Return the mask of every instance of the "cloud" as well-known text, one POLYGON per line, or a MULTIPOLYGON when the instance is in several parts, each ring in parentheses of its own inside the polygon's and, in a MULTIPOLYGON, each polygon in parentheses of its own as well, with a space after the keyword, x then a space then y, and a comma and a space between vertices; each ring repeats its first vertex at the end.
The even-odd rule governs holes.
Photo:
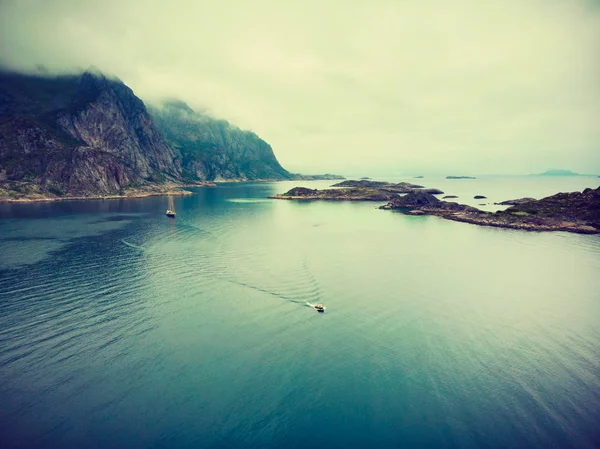
POLYGON ((176 97, 257 133, 271 144, 282 164, 293 171, 361 171, 499 173, 538 172, 550 167, 562 167, 584 172, 600 172, 600 8, 597 1, 509 0, 501 2, 416 0, 394 1, 306 1, 300 2, 260 1, 144 1, 4 0, 0 5, 0 57, 3 63, 26 71, 41 63, 53 71, 84 68, 92 64, 117 75, 147 102, 176 97))

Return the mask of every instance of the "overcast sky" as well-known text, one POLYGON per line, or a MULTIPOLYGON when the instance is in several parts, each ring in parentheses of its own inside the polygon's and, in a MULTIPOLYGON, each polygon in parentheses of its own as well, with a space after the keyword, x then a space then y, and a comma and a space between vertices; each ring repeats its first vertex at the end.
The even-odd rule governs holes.
POLYGON ((420 0, 362 1, 160 0, 0 0, 0 62, 25 71, 41 64, 54 71, 95 66, 120 78, 147 102, 173 96, 256 133, 270 143, 282 165, 293 171, 380 174, 386 172, 460 174, 540 172, 548 168, 564 168, 586 173, 600 173, 600 2, 593 0, 420 0))

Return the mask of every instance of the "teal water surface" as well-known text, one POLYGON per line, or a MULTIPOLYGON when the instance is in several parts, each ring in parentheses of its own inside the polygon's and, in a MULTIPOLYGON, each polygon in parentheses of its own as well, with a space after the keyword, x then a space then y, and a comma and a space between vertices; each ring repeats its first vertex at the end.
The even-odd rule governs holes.
MULTIPOLYGON (((242 184, 194 190, 194 195, 175 198, 176 220, 165 218, 166 198, 0 205, 0 447, 134 447, 287 447, 434 447, 439 448, 524 447, 592 448, 600 446, 600 275, 600 236, 559 233, 538 233, 481 227, 429 217, 413 217, 377 209, 375 203, 293 202, 265 199, 296 184, 323 187, 331 183, 242 184), (306 303, 324 302, 328 310, 320 315, 306 303)), ((492 201, 545 194, 553 181, 491 180, 440 181, 429 186, 458 190, 464 198, 483 193, 492 201)))

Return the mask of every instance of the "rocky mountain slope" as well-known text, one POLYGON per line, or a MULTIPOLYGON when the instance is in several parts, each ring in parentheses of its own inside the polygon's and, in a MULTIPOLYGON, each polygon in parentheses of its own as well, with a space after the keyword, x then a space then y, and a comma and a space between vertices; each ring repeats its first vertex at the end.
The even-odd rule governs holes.
POLYGON ((270 145, 252 132, 242 130, 223 120, 218 120, 211 117, 194 111, 183 101, 172 101, 148 108, 158 128, 178 155, 184 176, 198 180, 273 180, 292 179, 294 176, 283 168, 277 160, 270 145))
POLYGON ((107 77, 94 68, 82 74, 55 76, 28 75, 0 70, 0 200, 52 199, 74 197, 99 197, 163 192, 184 184, 226 180, 234 181, 344 178, 332 175, 305 176, 287 172, 278 162, 270 145, 253 133, 194 111, 182 102, 169 102, 149 109, 121 80, 107 77))
POLYGON ((90 196, 120 194, 126 189, 154 185, 167 181, 180 182, 182 170, 175 153, 154 125, 142 101, 118 79, 110 79, 93 70, 79 75, 45 77, 4 72, 0 74, 0 184, 2 191, 27 197, 35 194, 43 196, 90 196))

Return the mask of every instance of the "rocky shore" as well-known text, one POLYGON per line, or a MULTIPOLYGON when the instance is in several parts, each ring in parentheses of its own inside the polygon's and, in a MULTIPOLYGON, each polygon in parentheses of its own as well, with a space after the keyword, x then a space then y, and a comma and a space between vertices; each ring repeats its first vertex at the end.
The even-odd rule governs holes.
POLYGON ((50 192, 43 190, 34 184, 22 182, 4 182, 0 184, 0 203, 23 203, 46 202, 77 200, 123 199, 124 198, 141 198, 153 196, 180 196, 191 195, 192 192, 181 189, 187 187, 212 187, 217 185, 211 182, 199 182, 184 184, 168 184, 152 185, 135 188, 131 188, 125 189, 117 194, 64 195, 56 195, 50 192))
POLYGON ((482 211, 473 207, 451 202, 440 201, 432 195, 421 192, 414 192, 401 197, 394 198, 380 209, 398 209, 412 215, 435 215, 446 219, 485 226, 535 231, 563 231, 576 233, 591 234, 600 233, 600 188, 596 189, 587 189, 582 192, 562 193, 538 200, 526 201, 504 210, 493 213, 482 211))

